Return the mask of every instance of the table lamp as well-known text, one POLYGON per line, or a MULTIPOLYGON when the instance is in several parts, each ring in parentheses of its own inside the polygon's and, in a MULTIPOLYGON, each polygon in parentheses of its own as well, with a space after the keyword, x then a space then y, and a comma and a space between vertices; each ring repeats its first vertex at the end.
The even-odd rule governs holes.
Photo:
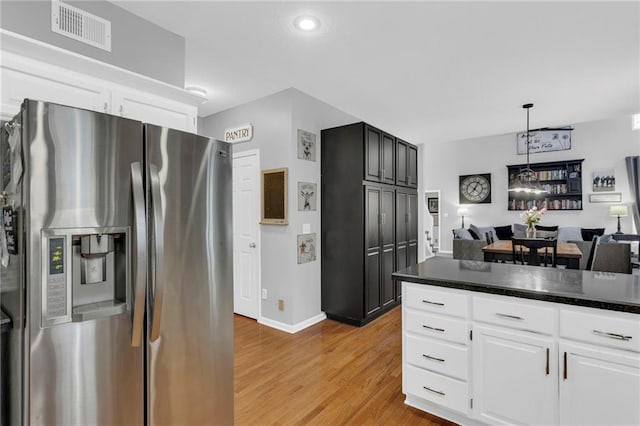
POLYGON ((464 216, 467 215, 468 215, 468 209, 463 207, 461 207, 457 209, 457 216, 462 218, 462 220, 461 227, 464 228, 464 216))
POLYGON ((624 234, 621 230, 621 228, 620 217, 624 217, 628 216, 628 209, 626 205, 614 205, 610 207, 610 216, 617 217, 618 221, 617 226, 617 232, 614 234, 624 234))

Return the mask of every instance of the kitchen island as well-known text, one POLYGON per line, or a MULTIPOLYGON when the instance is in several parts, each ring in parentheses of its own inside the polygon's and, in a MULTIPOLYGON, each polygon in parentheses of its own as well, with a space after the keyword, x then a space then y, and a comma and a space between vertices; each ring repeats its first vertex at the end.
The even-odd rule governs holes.
POLYGON ((398 283, 402 282, 403 318, 403 389, 406 404, 462 424, 640 424, 640 276, 460 260, 436 257, 393 274, 398 283))

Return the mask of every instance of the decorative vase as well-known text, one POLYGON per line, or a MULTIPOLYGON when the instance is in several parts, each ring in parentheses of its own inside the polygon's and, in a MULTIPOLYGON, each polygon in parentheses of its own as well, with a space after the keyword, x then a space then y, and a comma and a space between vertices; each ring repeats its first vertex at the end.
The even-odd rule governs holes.
POLYGON ((536 229, 534 223, 529 223, 526 229, 526 238, 536 238, 536 229))

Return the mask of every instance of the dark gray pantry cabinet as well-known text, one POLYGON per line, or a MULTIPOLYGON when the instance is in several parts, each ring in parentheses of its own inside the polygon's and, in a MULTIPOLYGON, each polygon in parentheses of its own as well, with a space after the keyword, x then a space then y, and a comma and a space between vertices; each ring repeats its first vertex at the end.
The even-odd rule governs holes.
POLYGON ((321 131, 321 197, 322 309, 329 318, 359 326, 363 325, 400 303, 400 288, 392 280, 391 273, 416 263, 418 242, 417 147, 365 123, 361 122, 321 131))

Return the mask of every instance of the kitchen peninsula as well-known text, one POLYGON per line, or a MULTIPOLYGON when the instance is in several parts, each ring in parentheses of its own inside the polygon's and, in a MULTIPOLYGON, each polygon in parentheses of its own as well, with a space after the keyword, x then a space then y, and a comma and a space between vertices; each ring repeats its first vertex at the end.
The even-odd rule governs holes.
POLYGON ((640 276, 460 260, 436 257, 393 274, 398 283, 402 282, 403 318, 403 389, 406 404, 462 424, 640 424, 640 307, 640 276))

